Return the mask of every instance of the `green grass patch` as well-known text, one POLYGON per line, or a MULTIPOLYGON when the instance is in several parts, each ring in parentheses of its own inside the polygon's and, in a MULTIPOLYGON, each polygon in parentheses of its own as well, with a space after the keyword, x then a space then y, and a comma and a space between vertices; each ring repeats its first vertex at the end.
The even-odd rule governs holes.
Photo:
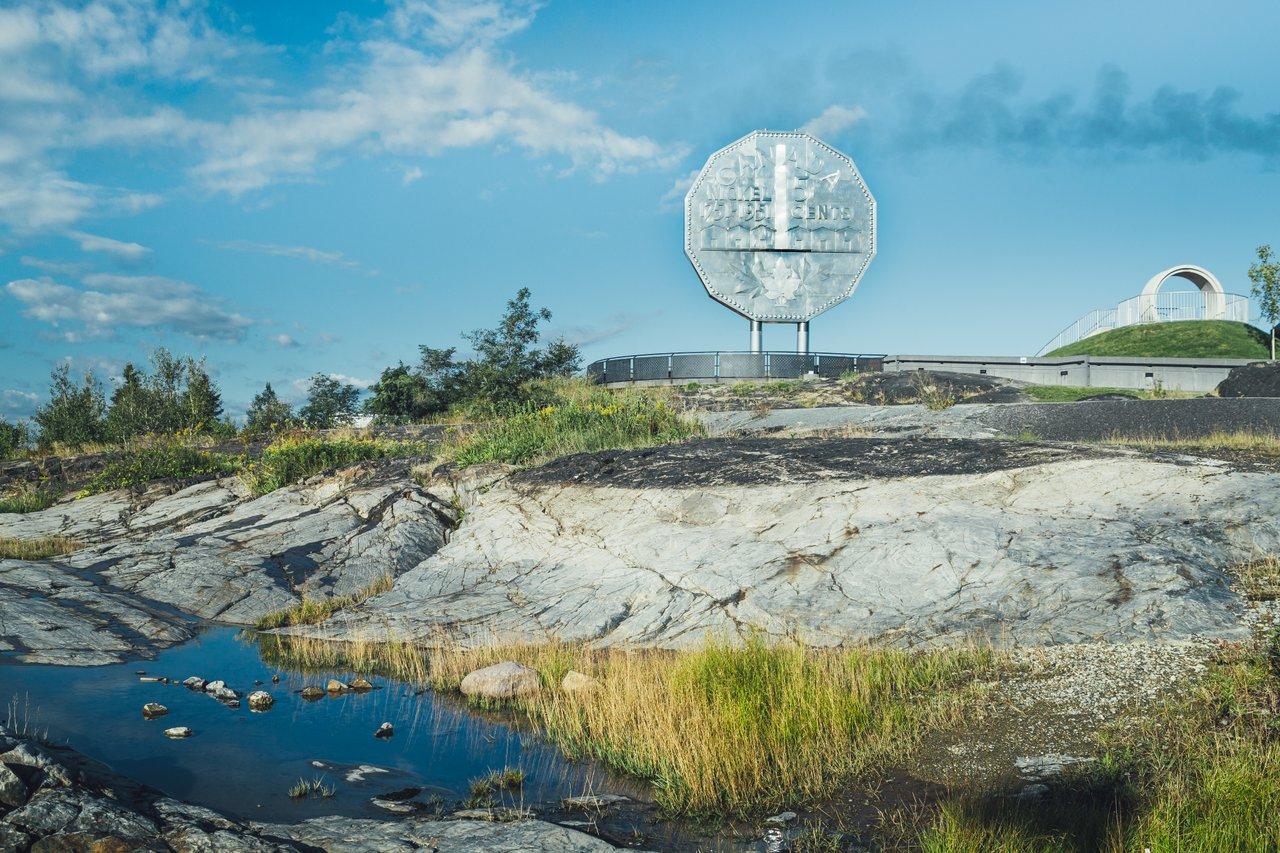
POLYGON ((1150 398, 1150 392, 1143 392, 1127 389, 1099 387, 1065 386, 1043 385, 1033 385, 1025 387, 1021 390, 1038 402, 1074 402, 1084 398, 1104 394, 1119 394, 1131 397, 1135 399, 1150 398))
POLYGON ((337 611, 360 603, 390 589, 394 582, 394 576, 388 573, 379 577, 367 586, 353 593, 321 599, 309 598, 304 594, 298 604, 292 607, 270 613, 259 619, 255 626, 260 630, 268 630, 292 625, 315 624, 321 622, 337 611))
POLYGON ((0 536, 0 559, 33 560, 40 560, 68 554, 80 548, 80 542, 66 537, 53 536, 28 539, 6 538, 0 536))
POLYGON ((37 490, 26 490, 0 497, 0 514, 7 513, 14 513, 23 514, 43 510, 53 505, 57 499, 57 495, 53 492, 37 490))
POLYGON ((1125 357, 1226 358, 1267 359, 1270 355, 1269 338, 1263 331, 1247 323, 1218 320, 1155 323, 1124 327, 1097 334, 1047 353, 1045 357, 1059 357, 1080 355, 1125 357))
POLYGON ((325 471, 371 460, 422 455, 429 450, 425 442, 402 442, 355 436, 334 438, 302 435, 290 435, 277 440, 267 447, 259 459, 245 466, 242 477, 252 491, 260 495, 288 486, 325 471))
POLYGON ((701 426, 693 420, 685 418, 670 405, 664 393, 643 389, 607 390, 579 383, 564 383, 557 386, 549 402, 543 405, 531 405, 473 431, 458 435, 445 449, 443 457, 463 467, 486 462, 526 465, 573 453, 650 446, 680 441, 702 434, 701 426))
POLYGON ((235 473, 241 466, 243 460, 240 456, 209 451, 176 442, 159 442, 126 449, 106 463, 105 467, 91 478, 81 494, 87 495, 98 494, 119 489, 136 489, 156 480, 175 480, 192 481, 217 478, 235 473))

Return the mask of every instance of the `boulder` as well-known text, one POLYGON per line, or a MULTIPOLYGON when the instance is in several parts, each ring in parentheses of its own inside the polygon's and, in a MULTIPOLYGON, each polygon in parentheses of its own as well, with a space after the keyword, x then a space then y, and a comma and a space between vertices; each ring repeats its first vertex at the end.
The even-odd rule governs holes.
POLYGON ((330 679, 326 686, 326 691, 330 693, 341 693, 346 692, 351 689, 343 682, 337 679, 330 679))
POLYGON ((348 683, 349 688, 356 691, 368 691, 373 689, 373 684, 366 679, 358 677, 348 683))
POLYGON ((373 737, 384 739, 391 738, 394 734, 394 729, 391 723, 387 722, 383 722, 376 731, 373 737))
POLYGON ((191 676, 183 680, 182 684, 189 689, 196 691, 204 691, 206 683, 204 679, 195 676, 191 676))
POLYGON ((592 691, 596 689, 600 686, 600 682, 595 678, 586 674, 571 669, 562 680, 561 685, 562 690, 568 693, 592 691))
POLYGON ((270 693, 259 690, 249 694, 247 701, 250 709, 256 711, 264 711, 270 709, 274 703, 274 699, 270 693))
POLYGON ((326 692, 323 688, 313 685, 303 687, 300 693, 303 699, 311 700, 315 700, 324 696, 326 692))
POLYGON ((221 690, 227 688, 224 680, 214 680, 212 681, 206 682, 203 689, 207 692, 216 695, 221 690))
POLYGON ((4 764, 0 764, 0 804, 11 807, 17 807, 25 803, 28 793, 26 786, 13 770, 4 764))
POLYGON ((165 715, 169 712, 167 707, 155 702, 149 702, 144 705, 142 709, 142 716, 149 719, 165 715))
POLYGON ((180 739, 190 737, 193 733, 189 727, 183 726, 178 726, 165 729, 164 734, 168 737, 174 739, 180 739))
POLYGON ((1226 378, 1216 388, 1216 394, 1220 397, 1280 397, 1280 362, 1256 362, 1231 369, 1226 378))
POLYGON ((239 694, 233 689, 224 686, 213 692, 211 695, 220 700, 228 703, 239 698, 239 694))
POLYGON ((459 689, 464 695, 491 700, 506 700, 536 694, 541 688, 541 681, 537 671, 527 666, 511 661, 505 661, 471 672, 463 678, 459 689))

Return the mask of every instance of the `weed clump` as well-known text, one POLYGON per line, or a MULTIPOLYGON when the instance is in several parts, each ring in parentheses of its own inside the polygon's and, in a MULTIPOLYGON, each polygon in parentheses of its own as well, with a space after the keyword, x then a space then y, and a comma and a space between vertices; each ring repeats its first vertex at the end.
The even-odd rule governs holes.
POLYGON ((242 476, 246 484, 255 494, 262 495, 296 483, 324 471, 371 460, 421 455, 427 451, 427 445, 420 442, 397 442, 357 436, 332 438, 302 435, 289 435, 277 440, 265 448, 260 459, 245 466, 242 476))
POLYGON ((300 602, 292 607, 270 613, 260 618, 255 627, 260 630, 268 630, 292 625, 315 624, 323 621, 335 612, 355 605, 389 590, 394 582, 394 576, 390 573, 385 573, 363 588, 353 593, 321 599, 309 598, 304 594, 300 602))
POLYGON ((50 536, 31 539, 21 539, 0 537, 0 559, 10 559, 31 561, 69 554, 82 546, 75 539, 59 536, 50 536))
POLYGON ((241 458, 234 455, 213 452, 190 446, 177 439, 159 441, 152 444, 141 443, 125 450, 106 464, 103 469, 93 476, 83 491, 85 495, 98 494, 119 489, 137 489, 151 482, 165 479, 191 481, 217 478, 235 473, 240 468, 241 458))

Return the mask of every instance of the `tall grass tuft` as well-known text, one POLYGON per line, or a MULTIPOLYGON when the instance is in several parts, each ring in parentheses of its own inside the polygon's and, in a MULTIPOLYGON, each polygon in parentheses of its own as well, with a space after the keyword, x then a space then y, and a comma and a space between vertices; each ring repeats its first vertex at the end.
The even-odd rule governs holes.
POLYGON ((684 417, 669 403, 668 394, 656 389, 609 390, 579 382, 560 382, 550 386, 540 403, 527 405, 476 430, 455 436, 444 449, 443 458, 463 466, 487 462, 526 465, 573 453, 657 445, 684 440, 702 434, 701 425, 684 417))
POLYGON ((1115 435, 1103 440, 1102 443, 1123 445, 1152 450, 1191 451, 1212 452, 1216 451, 1239 452, 1268 457, 1280 457, 1280 437, 1273 434, 1244 430, 1231 432, 1221 431, 1198 437, 1156 437, 1115 435))
POLYGON ((0 514, 7 513, 15 513, 22 514, 39 511, 46 509, 54 504, 58 496, 53 492, 30 489, 26 489, 4 496, 0 496, 0 514))
POLYGON ((70 538, 59 536, 50 536, 30 539, 21 539, 0 537, 0 559, 10 559, 31 561, 69 554, 81 547, 80 543, 70 538))
POLYGON ((539 670, 544 690, 513 705, 570 756, 595 758, 611 767, 652 781, 658 803, 668 812, 705 816, 743 814, 791 805, 826 795, 842 782, 907 755, 926 732, 953 719, 976 689, 976 679, 991 665, 991 655, 980 651, 948 650, 915 653, 875 649, 811 650, 789 643, 771 644, 757 637, 740 646, 714 640, 693 651, 591 649, 575 644, 496 645, 467 650, 442 642, 425 654, 405 644, 333 644, 268 636, 287 663, 330 669, 384 667, 382 671, 447 690, 456 689, 466 673, 502 660, 515 660, 539 670), (570 668, 595 676, 601 684, 594 690, 567 693, 558 687, 570 668))
POLYGON ((261 495, 296 483, 324 471, 371 460, 422 455, 427 451, 427 444, 420 442, 397 442, 353 435, 349 437, 322 437, 297 434, 283 437, 269 445, 258 460, 245 466, 242 476, 245 482, 254 493, 261 495))
POLYGON ((268 630, 293 625, 317 624, 339 610, 359 604, 370 598, 389 590, 394 582, 394 576, 390 573, 384 573, 365 587, 353 593, 325 598, 309 598, 304 594, 299 603, 292 607, 270 613, 259 619, 255 626, 260 630, 268 630))

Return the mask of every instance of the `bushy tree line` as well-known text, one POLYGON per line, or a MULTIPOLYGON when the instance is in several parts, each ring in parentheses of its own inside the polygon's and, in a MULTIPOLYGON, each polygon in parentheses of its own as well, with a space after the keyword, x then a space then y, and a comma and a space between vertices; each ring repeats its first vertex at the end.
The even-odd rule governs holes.
POLYGON ((463 336, 474 349, 474 358, 459 359, 456 348, 442 349, 421 345, 418 365, 399 364, 385 369, 371 391, 372 395, 364 409, 380 423, 403 423, 419 421, 461 405, 493 411, 509 410, 529 402, 533 381, 572 374, 579 368, 581 359, 578 347, 559 339, 543 343, 541 326, 553 316, 547 308, 533 309, 530 290, 522 287, 508 304, 496 328, 475 330, 463 336))
MULTIPOLYGON (((460 359, 456 349, 421 346, 418 364, 387 367, 362 405, 360 389, 328 374, 316 374, 310 379, 305 403, 296 411, 267 383, 249 405, 244 430, 250 434, 275 433, 299 427, 323 429, 351 423, 362 410, 381 423, 413 423, 461 406, 481 415, 510 411, 528 403, 536 380, 572 374, 581 364, 578 348, 561 340, 543 341, 542 326, 552 318, 549 309, 532 307, 530 290, 523 288, 509 302, 496 328, 478 329, 464 335, 475 355, 460 359)), ((34 436, 29 436, 25 425, 0 421, 0 458, 26 448, 31 437, 44 450, 55 445, 77 447, 97 443, 124 444, 141 436, 186 434, 231 436, 237 427, 223 416, 221 393, 202 360, 179 357, 160 347, 151 355, 149 370, 127 363, 109 398, 101 381, 90 372, 75 380, 65 363, 52 371, 48 402, 33 415, 34 436)))
POLYGON ((120 382, 107 401, 101 382, 89 371, 78 382, 72 379, 68 364, 60 365, 52 371, 49 401, 34 414, 37 444, 45 448, 58 444, 72 446, 101 442, 123 443, 139 436, 183 433, 208 434, 234 433, 234 426, 221 419, 223 408, 219 389, 206 370, 203 360, 178 357, 159 347, 152 355, 150 373, 130 363, 125 365, 120 382))

